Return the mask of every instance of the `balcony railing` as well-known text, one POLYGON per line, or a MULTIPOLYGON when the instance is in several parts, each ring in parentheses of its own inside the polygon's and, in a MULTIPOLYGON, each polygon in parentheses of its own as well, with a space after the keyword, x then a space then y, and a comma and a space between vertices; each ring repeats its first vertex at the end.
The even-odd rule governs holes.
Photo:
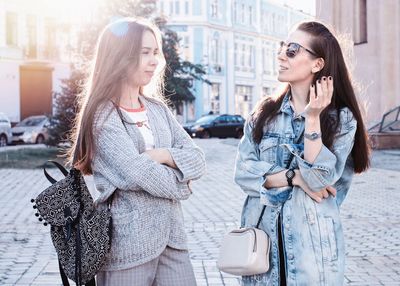
POLYGON ((369 128, 369 132, 399 132, 400 130, 400 106, 397 106, 383 115, 381 121, 369 128))

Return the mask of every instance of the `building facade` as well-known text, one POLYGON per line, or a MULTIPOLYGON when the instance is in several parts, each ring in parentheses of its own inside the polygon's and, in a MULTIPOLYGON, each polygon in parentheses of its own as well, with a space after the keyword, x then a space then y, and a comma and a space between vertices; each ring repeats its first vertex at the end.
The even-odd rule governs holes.
POLYGON ((333 1, 327 0, 318 0, 316 8, 316 17, 330 24, 340 33, 350 35, 354 45, 354 49, 350 64, 353 68, 353 76, 360 88, 358 93, 360 98, 366 107, 368 125, 370 126, 379 121, 384 113, 400 105, 400 1, 396 0, 375 1, 369 0, 352 0, 354 1, 342 0, 333 1))
POLYGON ((0 112, 4 112, 12 122, 18 122, 28 115, 52 114, 52 91, 60 91, 61 79, 69 78, 69 63, 71 59, 71 49, 74 39, 71 35, 71 26, 58 17, 49 9, 43 9, 51 2, 44 0, 29 1, 19 0, 8 1, 0 0, 0 112))
POLYGON ((284 40, 292 25, 302 20, 313 18, 312 16, 283 5, 275 1, 258 0, 161 0, 157 4, 158 12, 166 18, 169 28, 177 32, 181 40, 180 54, 183 59, 202 64, 206 67, 208 80, 213 84, 209 85, 198 82, 194 82, 195 101, 183 107, 178 113, 182 113, 184 121, 192 121, 209 112, 220 113, 240 114, 246 117, 260 98, 273 92, 277 86, 277 66, 276 53, 279 41, 284 40))

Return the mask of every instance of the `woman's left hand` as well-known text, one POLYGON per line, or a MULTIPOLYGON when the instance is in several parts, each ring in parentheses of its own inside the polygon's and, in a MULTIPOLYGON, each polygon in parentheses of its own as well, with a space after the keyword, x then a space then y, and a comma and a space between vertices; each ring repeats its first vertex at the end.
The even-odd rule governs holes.
POLYGON ((293 183, 301 188, 310 198, 319 203, 320 203, 331 195, 335 197, 337 193, 336 189, 332 186, 328 186, 324 188, 317 192, 313 192, 308 186, 306 182, 304 180, 299 170, 295 170, 295 174, 296 174, 294 178, 293 183))
POLYGON ((305 109, 305 113, 307 118, 312 118, 310 119, 318 118, 321 113, 331 102, 333 94, 333 79, 330 75, 329 77, 322 77, 320 81, 319 79, 316 84, 316 88, 311 84, 310 91, 310 99, 305 109))

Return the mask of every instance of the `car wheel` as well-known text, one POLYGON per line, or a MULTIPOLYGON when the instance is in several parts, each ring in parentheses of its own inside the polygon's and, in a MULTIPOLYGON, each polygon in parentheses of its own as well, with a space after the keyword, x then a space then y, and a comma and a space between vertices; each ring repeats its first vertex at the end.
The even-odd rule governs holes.
POLYGON ((243 134, 243 130, 241 129, 240 128, 237 132, 236 137, 240 139, 241 137, 242 139, 243 134))
POLYGON ((209 131, 208 130, 204 130, 202 133, 201 139, 202 138, 203 139, 207 139, 211 137, 211 135, 209 131))
POLYGON ((38 135, 36 139, 36 144, 43 144, 44 142, 44 136, 42 135, 38 135))
POLYGON ((7 139, 6 135, 2 134, 1 136, 0 134, 0 147, 4 147, 7 146, 7 139))

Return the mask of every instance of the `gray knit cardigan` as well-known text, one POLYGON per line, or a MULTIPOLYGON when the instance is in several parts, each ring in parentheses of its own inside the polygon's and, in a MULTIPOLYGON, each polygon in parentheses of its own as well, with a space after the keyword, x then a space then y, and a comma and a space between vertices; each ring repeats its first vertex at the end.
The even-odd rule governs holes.
POLYGON ((95 116, 94 132, 95 136, 95 153, 92 163, 93 175, 97 190, 101 193, 96 202, 97 208, 105 208, 107 199, 114 193, 111 210, 113 222, 112 245, 106 264, 102 270, 106 271, 127 269, 147 262, 159 256, 167 245, 177 249, 187 249, 183 218, 180 201, 188 198, 191 192, 188 186, 188 181, 197 179, 205 173, 205 161, 204 154, 181 127, 165 104, 140 95, 140 99, 146 108, 150 126, 154 136, 155 148, 164 148, 168 149, 178 169, 174 169, 153 161, 145 152, 145 142, 138 128, 125 115, 126 130, 116 109, 111 102, 97 112, 95 116))

